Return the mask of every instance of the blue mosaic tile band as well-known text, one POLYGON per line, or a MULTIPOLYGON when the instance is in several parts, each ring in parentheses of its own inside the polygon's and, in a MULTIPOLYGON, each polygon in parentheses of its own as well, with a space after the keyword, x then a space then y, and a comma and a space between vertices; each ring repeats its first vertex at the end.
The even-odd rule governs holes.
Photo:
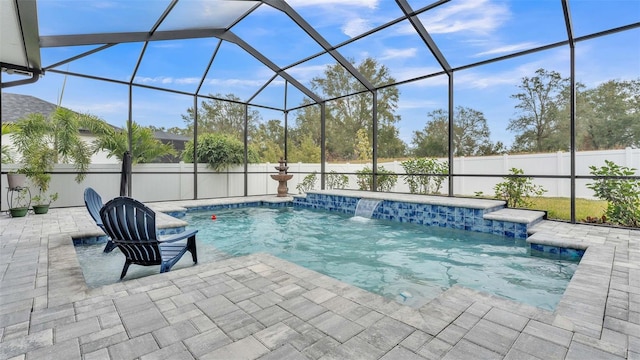
POLYGON ((167 215, 177 218, 183 218, 187 212, 198 211, 211 211, 227 209, 231 209, 247 207, 253 207, 264 206, 272 208, 278 208, 289 207, 293 206, 292 202, 287 201, 281 202, 272 202, 257 201, 251 202, 229 204, 210 205, 193 207, 180 211, 166 212, 167 215))
POLYGON ((531 243, 530 246, 532 255, 548 258, 554 259, 565 260, 577 261, 581 259, 585 252, 585 250, 581 249, 574 249, 554 246, 552 245, 547 245, 531 243))
POLYGON ((195 211, 212 211, 224 209, 232 209, 248 207, 254 207, 261 206, 265 203, 261 201, 256 201, 254 202, 237 203, 227 204, 207 205, 195 207, 188 208, 187 210, 188 212, 195 211))
POLYGON ((74 246, 86 246, 90 245, 103 244, 107 242, 108 238, 106 235, 102 235, 104 236, 97 236, 82 238, 73 239, 73 242, 74 246))
POLYGON ((167 235, 171 235, 183 232, 185 231, 185 226, 182 226, 178 227, 174 227, 157 229, 157 235, 162 236, 167 235))
MULTIPOLYGON (((371 218, 407 223, 411 223, 429 226, 437 226, 484 233, 491 233, 497 235, 520 239, 527 239, 528 224, 496 220, 490 220, 482 218, 486 214, 501 209, 500 206, 488 209, 479 209, 427 204, 402 202, 382 200, 373 213, 371 218)), ((349 214, 354 214, 360 198, 310 193, 303 197, 295 197, 293 205, 298 207, 334 211, 349 214)))
POLYGON ((186 210, 182 210, 184 211, 178 211, 168 212, 164 213, 175 218, 182 218, 186 216, 186 210))

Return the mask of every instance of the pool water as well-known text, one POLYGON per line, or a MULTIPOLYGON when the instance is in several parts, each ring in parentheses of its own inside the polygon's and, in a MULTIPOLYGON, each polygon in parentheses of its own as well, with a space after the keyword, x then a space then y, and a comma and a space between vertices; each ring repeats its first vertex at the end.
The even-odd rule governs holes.
POLYGON ((294 208, 276 208, 251 207, 215 212, 216 220, 211 219, 212 211, 188 213, 184 220, 199 231, 197 238, 200 263, 206 260, 201 257, 220 256, 220 252, 235 256, 265 252, 364 289, 415 307, 421 306, 452 286, 457 284, 550 310, 554 309, 577 267, 577 262, 549 259, 530 256, 526 241, 488 234, 361 218, 337 213, 294 208))
MULTIPOLYGON (((212 212, 189 212, 184 219, 191 228, 199 229, 197 236, 198 258, 200 264, 209 263, 226 258, 261 252, 270 254, 413 307, 420 307, 448 288, 457 284, 550 310, 554 309, 577 267, 577 262, 529 256, 529 247, 524 240, 466 231, 354 217, 340 213, 294 208, 247 207, 237 209, 215 211, 216 221, 211 219, 212 212)), ((118 249, 108 254, 103 253, 104 244, 75 246, 87 285, 91 288, 118 282, 125 259, 118 249)), ((146 267, 131 265, 125 279, 133 279, 159 273, 159 266, 146 267)), ((172 269, 194 266, 187 253, 172 269)))

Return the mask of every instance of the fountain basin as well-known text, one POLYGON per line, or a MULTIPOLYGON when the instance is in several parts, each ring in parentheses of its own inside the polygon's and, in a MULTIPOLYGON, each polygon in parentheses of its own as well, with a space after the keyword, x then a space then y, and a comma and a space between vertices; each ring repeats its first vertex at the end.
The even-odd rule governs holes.
POLYGON ((278 189, 277 197, 284 197, 288 196, 288 192, 287 181, 291 179, 294 176, 291 174, 273 174, 272 173, 271 178, 279 182, 278 189))

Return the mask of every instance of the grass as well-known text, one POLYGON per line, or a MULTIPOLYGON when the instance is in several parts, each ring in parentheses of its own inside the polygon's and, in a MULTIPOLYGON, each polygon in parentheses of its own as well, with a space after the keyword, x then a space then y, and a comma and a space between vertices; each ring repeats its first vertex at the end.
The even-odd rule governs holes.
MULTIPOLYGON (((531 209, 544 210, 548 211, 548 218, 550 219, 565 220, 570 221, 570 215, 571 207, 569 198, 539 197, 539 198, 530 198, 532 204, 530 207, 531 209)), ((583 221, 587 216, 594 217, 602 217, 607 206, 607 202, 602 200, 590 200, 578 198, 576 200, 576 221, 583 221)))

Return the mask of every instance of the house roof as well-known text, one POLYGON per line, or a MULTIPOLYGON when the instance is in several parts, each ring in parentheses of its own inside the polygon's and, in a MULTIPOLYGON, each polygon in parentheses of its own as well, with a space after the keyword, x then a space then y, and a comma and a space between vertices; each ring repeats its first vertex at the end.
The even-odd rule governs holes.
POLYGON ((47 117, 56 109, 57 105, 43 100, 33 96, 2 92, 1 97, 1 123, 11 123, 15 122, 26 115, 32 113, 39 113, 47 117))
POLYGON ((162 131, 155 131, 154 134, 155 138, 160 140, 177 141, 187 141, 191 139, 191 138, 186 136, 175 134, 169 133, 162 131))
MULTIPOLYGON (((33 113, 39 113, 47 117, 56 109, 57 105, 38 98, 33 96, 3 92, 1 94, 1 123, 13 123, 27 115, 33 113)), ((162 131, 154 131, 154 137, 160 140, 181 141, 187 141, 191 138, 185 136, 169 133, 162 131)), ((116 130, 121 128, 111 125, 116 130)))

